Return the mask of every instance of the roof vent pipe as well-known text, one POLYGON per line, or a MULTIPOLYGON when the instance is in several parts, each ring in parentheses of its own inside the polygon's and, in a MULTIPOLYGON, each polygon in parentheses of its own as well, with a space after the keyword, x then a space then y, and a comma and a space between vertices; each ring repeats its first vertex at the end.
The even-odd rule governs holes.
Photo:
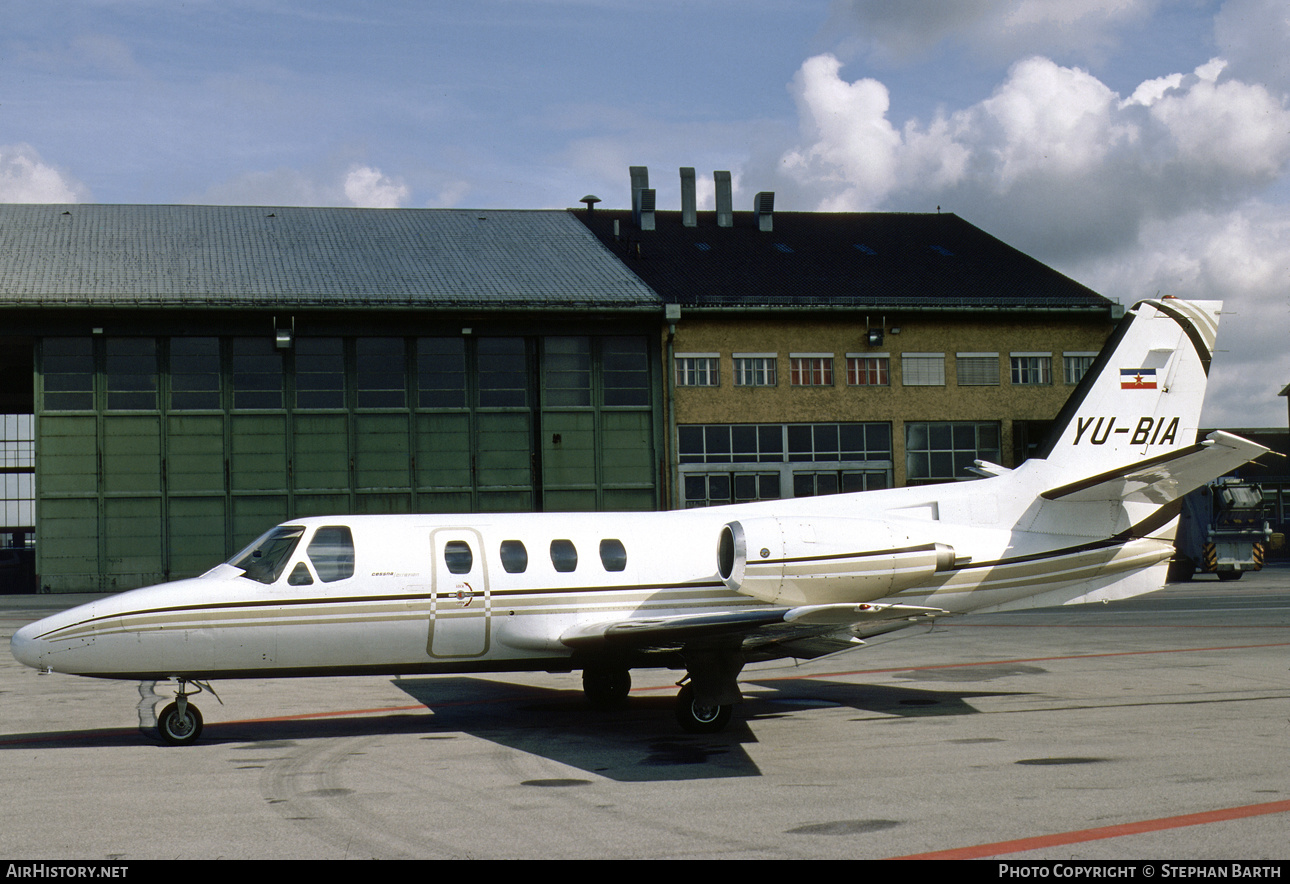
POLYGON ((697 203, 696 172, 693 167, 680 167, 681 189, 681 201, 682 223, 683 227, 692 228, 697 226, 697 203))
POLYGON ((717 223, 718 227, 733 227, 733 208, 731 175, 730 171, 714 171, 715 192, 717 223))
POLYGON ((761 232, 772 232, 773 226, 774 192, 759 192, 754 199, 754 214, 758 228, 761 232))

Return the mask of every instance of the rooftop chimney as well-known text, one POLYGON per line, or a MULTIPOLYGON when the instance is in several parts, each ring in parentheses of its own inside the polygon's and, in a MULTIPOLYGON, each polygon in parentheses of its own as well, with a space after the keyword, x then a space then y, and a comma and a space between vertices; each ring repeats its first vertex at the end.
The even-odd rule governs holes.
POLYGON ((718 227, 733 227, 733 211, 731 173, 727 171, 714 171, 715 194, 717 223, 718 227))
POLYGON ((680 167, 682 226, 687 227, 697 227, 697 206, 696 173, 693 167, 680 167))
POLYGON ((646 166, 630 166, 629 170, 631 179, 631 192, 633 220, 637 227, 640 228, 641 200, 641 195, 644 191, 649 189, 648 170, 646 166))
POLYGON ((656 229, 655 217, 656 199, 656 190, 648 188, 638 191, 639 199, 636 221, 638 228, 643 231, 651 231, 656 229))
POLYGON ((758 228, 761 232, 771 232, 773 227, 774 192, 759 192, 754 199, 754 214, 758 228))

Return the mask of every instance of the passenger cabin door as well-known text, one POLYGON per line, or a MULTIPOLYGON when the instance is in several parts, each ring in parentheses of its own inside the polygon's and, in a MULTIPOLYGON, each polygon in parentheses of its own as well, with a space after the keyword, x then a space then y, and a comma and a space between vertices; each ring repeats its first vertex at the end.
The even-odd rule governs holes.
POLYGON ((433 530, 430 535, 430 544, 433 561, 432 608, 427 651, 432 657, 445 658, 478 657, 489 650, 491 619, 491 600, 482 538, 477 530, 466 528, 442 528, 433 530))

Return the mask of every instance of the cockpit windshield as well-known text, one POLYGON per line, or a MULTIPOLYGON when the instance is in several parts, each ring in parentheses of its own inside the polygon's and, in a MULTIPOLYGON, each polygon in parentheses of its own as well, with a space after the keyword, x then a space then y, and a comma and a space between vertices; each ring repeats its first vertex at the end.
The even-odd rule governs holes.
POLYGON ((230 560, 228 564, 243 570, 245 577, 266 584, 272 584, 280 577, 291 555, 301 538, 305 529, 297 526, 279 526, 268 532, 230 560))

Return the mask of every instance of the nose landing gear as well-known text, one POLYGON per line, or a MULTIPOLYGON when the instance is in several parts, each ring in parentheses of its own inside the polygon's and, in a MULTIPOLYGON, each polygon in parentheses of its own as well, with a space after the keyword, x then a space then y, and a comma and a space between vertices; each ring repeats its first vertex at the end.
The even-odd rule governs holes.
POLYGON ((175 702, 168 704, 159 715, 157 726, 161 740, 170 745, 192 745, 200 736, 203 726, 203 719, 197 707, 188 701, 190 694, 186 689, 186 685, 195 685, 197 689, 193 694, 206 690, 211 692, 218 700, 218 695, 206 684, 190 679, 179 678, 175 702))

